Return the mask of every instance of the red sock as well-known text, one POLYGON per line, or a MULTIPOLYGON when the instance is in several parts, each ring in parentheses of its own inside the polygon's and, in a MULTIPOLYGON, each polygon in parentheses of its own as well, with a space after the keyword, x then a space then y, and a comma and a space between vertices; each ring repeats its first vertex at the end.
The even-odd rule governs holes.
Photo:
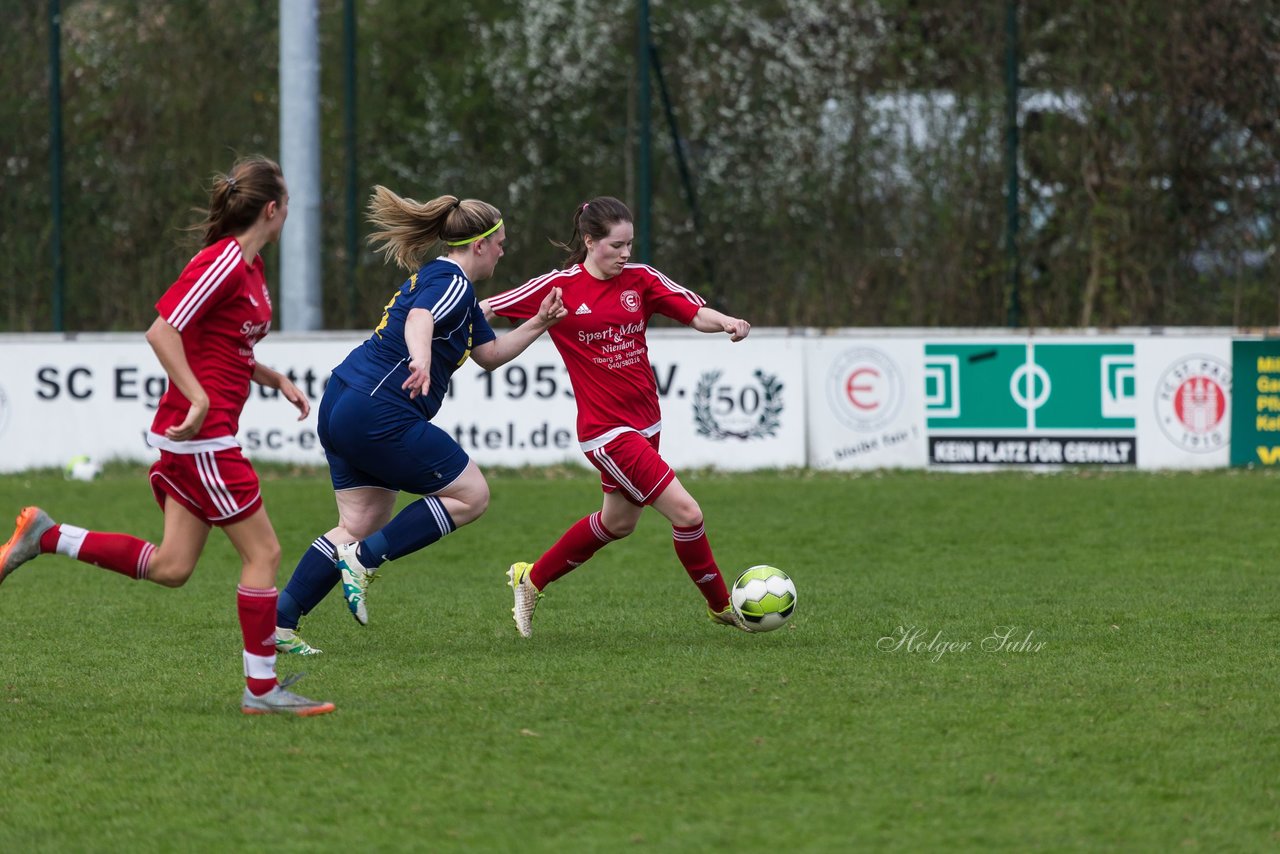
POLYGON ((276 686, 275 661, 275 623, 278 593, 276 588, 262 589, 249 588, 241 585, 237 589, 237 604, 244 645, 244 662, 246 683, 251 693, 261 696, 276 686))
POLYGON ((729 598, 725 583, 712 553, 703 524, 688 527, 673 526, 673 542, 676 553, 686 571, 706 600, 712 611, 719 612, 729 605, 729 598))
POLYGON ((153 544, 126 534, 95 532, 67 524, 57 524, 42 534, 40 543, 41 553, 57 553, 137 579, 146 579, 150 560, 156 549, 153 544))
POLYGON ((599 549, 618 538, 605 527, 600 519, 602 514, 598 511, 574 523, 545 554, 536 561, 530 572, 530 579, 536 588, 540 590, 591 558, 599 549))

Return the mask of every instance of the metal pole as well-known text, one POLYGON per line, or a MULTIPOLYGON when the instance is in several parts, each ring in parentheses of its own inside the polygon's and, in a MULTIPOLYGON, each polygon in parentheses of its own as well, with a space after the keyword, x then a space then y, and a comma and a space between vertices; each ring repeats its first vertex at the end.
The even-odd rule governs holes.
POLYGON ((1005 245, 1006 254, 1007 326, 1014 327, 1020 326, 1020 262, 1018 246, 1019 220, 1019 134, 1018 130, 1019 50, 1018 8, 1017 0, 1006 0, 1005 9, 1006 39, 1005 64, 1006 116, 1006 222, 1005 245))
POLYGON ((344 136, 346 152, 346 224, 347 286, 348 317, 356 317, 357 289, 357 264, 359 251, 358 232, 358 207, 356 97, 356 33, 357 24, 354 0, 344 0, 344 53, 345 79, 344 106, 344 136))
POLYGON ((281 328, 286 331, 306 331, 322 329, 322 275, 320 250, 321 232, 320 217, 319 82, 320 74, 317 0, 279 0, 280 50, 280 118, 281 164, 290 192, 290 215, 281 240, 281 328))
POLYGON ((718 303, 721 299, 716 287, 714 262, 706 246, 700 208, 683 142, 657 47, 651 44, 650 57, 673 146, 678 171, 692 218, 706 281, 704 285, 709 295, 718 303))
POLYGON ((695 231, 701 234, 701 214, 677 121, 659 55, 656 46, 651 46, 650 55, 652 67, 658 86, 659 94, 671 137, 678 171, 694 223, 695 231))
POLYGON ((637 76, 637 112, 638 140, 635 259, 643 263, 649 263, 651 259, 651 206, 652 190, 651 167, 651 126, 649 60, 649 0, 637 0, 638 17, 637 26, 637 45, 635 61, 637 76))
POLYGON ((50 108, 50 151, 52 219, 51 236, 53 271, 52 319, 53 331, 64 332, 65 272, 62 240, 63 200, 63 156, 60 54, 60 0, 50 0, 48 8, 50 38, 49 42, 50 108))

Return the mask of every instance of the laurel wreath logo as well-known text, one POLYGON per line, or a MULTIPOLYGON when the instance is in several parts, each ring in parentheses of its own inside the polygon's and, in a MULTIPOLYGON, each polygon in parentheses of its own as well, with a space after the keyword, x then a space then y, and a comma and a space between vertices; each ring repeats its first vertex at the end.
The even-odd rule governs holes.
POLYGON ((746 440, 775 436, 781 424, 780 417, 784 407, 781 395, 784 386, 775 375, 766 374, 758 369, 752 374, 761 385, 762 394, 760 414, 755 423, 745 430, 730 430, 722 427, 711 410, 711 396, 716 383, 722 375, 722 370, 703 373, 695 389, 693 404, 695 422, 698 433, 714 440, 723 440, 731 438, 746 440))

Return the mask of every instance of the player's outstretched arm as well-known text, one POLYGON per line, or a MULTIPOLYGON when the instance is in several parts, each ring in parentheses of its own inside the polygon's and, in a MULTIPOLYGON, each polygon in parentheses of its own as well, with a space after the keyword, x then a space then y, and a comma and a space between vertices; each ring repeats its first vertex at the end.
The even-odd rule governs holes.
POLYGON ((542 303, 537 314, 513 330, 486 344, 476 347, 472 352, 472 357, 483 369, 491 371, 513 359, 522 352, 545 331, 562 319, 567 313, 562 300, 561 288, 551 288, 542 303))
POLYGON ((731 317, 704 305, 696 313, 690 326, 699 332, 710 333, 724 332, 730 336, 731 341, 737 342, 746 338, 749 334, 751 326, 749 322, 743 319, 731 317))
POLYGON ((181 333, 162 317, 157 317, 145 336, 170 380, 191 404, 183 423, 165 430, 166 438, 176 441, 183 441, 193 438, 198 434, 209 409, 209 399, 190 366, 185 354, 181 333))
POLYGON ((310 404, 307 398, 296 385, 286 376, 260 363, 256 363, 251 377, 254 382, 269 388, 278 389, 285 398, 299 410, 300 414, 298 420, 304 420, 310 412, 310 404))

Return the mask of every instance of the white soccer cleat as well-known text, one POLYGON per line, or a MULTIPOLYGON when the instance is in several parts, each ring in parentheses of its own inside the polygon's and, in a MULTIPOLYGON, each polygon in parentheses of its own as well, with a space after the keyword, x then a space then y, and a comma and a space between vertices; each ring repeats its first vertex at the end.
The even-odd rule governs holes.
POLYGON ((39 507, 30 506, 23 509, 17 517, 14 532, 10 538, 0 549, 0 583, 4 580, 20 566, 40 554, 40 540, 42 535, 56 523, 39 507))
POLYGON ((374 570, 369 570, 360 563, 357 556, 358 543, 337 545, 337 567, 340 572, 342 585, 342 592, 351 613, 359 624, 367 626, 368 618, 366 599, 368 586, 374 574, 374 570))
POLYGON ((285 690, 304 674, 296 674, 287 678, 263 695, 255 695, 246 687, 243 694, 241 710, 245 714, 290 714, 303 717, 323 714, 335 711, 335 705, 331 702, 312 700, 285 690))
POLYGON ((276 627, 275 634, 275 645, 277 654, 308 655, 317 655, 322 653, 321 649, 313 647, 298 635, 294 629, 276 627))
POLYGON ((533 565, 525 562, 517 562, 510 567, 507 573, 514 597, 513 617, 519 633, 526 638, 531 637, 532 629, 532 617, 538 600, 542 595, 534 585, 529 576, 533 565))

